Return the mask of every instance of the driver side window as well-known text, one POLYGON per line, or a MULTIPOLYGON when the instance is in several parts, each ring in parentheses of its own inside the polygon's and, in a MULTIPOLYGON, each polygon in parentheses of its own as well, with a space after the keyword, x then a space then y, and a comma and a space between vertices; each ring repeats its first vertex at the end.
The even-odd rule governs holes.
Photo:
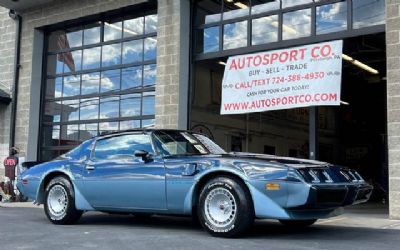
POLYGON ((145 134, 125 134, 127 135, 116 136, 108 138, 98 140, 96 143, 93 156, 91 157, 95 160, 119 160, 123 159, 128 160, 132 160, 135 158, 134 154, 135 150, 143 150, 148 152, 153 153, 153 151, 149 135, 145 134))

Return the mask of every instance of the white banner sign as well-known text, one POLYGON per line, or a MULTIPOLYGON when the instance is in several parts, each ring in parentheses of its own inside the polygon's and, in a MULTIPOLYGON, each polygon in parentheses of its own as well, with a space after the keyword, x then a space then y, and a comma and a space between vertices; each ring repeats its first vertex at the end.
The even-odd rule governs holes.
POLYGON ((253 54, 234 56, 229 58, 225 67, 224 77, 222 83, 222 93, 221 114, 235 114, 285 109, 311 106, 334 105, 340 105, 341 76, 342 68, 342 41, 328 42, 286 49, 253 54))

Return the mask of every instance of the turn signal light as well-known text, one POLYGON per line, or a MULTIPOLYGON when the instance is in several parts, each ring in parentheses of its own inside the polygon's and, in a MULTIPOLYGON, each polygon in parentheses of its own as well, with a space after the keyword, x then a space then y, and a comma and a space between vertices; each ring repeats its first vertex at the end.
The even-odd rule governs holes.
POLYGON ((276 183, 267 183, 266 186, 266 190, 280 190, 280 184, 276 183))

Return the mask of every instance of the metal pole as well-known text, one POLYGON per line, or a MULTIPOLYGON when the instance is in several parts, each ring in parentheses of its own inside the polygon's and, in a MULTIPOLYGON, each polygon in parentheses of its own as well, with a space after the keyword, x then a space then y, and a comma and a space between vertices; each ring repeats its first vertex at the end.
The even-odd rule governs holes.
POLYGON ((246 146, 245 144, 246 150, 244 151, 249 152, 249 114, 246 114, 246 146))
POLYGON ((10 148, 10 155, 11 153, 11 148, 15 146, 15 135, 16 127, 15 129, 16 119, 17 106, 18 96, 19 81, 20 61, 21 40, 22 18, 15 10, 10 10, 9 13, 10 18, 14 19, 16 25, 15 42, 14 65, 14 76, 12 90, 12 98, 10 124, 10 140, 9 144, 10 148))
POLYGON ((314 160, 318 159, 318 126, 319 128, 318 121, 318 107, 310 107, 309 110, 309 158, 314 160))

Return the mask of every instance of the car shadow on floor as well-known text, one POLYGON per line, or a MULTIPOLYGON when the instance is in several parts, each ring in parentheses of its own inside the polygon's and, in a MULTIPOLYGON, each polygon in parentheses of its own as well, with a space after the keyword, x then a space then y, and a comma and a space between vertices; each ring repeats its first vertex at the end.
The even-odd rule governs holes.
MULTIPOLYGON (((376 240, 380 238, 384 239, 394 234, 399 235, 400 230, 392 229, 383 229, 368 227, 358 227, 343 225, 326 225, 318 224, 305 228, 291 228, 280 224, 279 222, 271 220, 257 220, 251 228, 244 234, 242 238, 253 239, 260 239, 264 238, 300 240, 317 238, 320 240, 334 240, 341 239, 342 241, 360 239, 367 237, 373 234, 376 240)), ((195 222, 189 217, 161 216, 152 216, 148 218, 139 218, 129 215, 114 215, 95 213, 87 213, 82 218, 77 224, 89 226, 106 226, 115 225, 121 227, 133 227, 143 229, 167 229, 171 232, 176 231, 181 231, 202 232, 206 235, 199 224, 195 222)))

